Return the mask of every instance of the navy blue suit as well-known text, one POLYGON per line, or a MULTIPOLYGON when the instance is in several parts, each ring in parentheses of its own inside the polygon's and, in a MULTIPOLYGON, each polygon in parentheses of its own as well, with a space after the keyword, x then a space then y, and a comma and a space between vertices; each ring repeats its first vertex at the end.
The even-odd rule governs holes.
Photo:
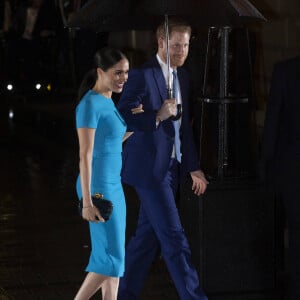
POLYGON ((168 98, 166 84, 161 68, 155 57, 140 68, 130 71, 129 77, 118 104, 119 109, 127 123, 127 131, 134 131, 133 135, 127 140, 123 150, 123 157, 122 180, 135 188, 141 203, 138 224, 136 232, 127 245, 126 252, 125 274, 120 283, 119 300, 131 299, 130 300, 138 299, 146 276, 156 255, 161 252, 179 295, 182 300, 190 300, 194 299, 203 300, 207 299, 200 287, 197 273, 191 262, 191 257, 189 246, 182 227, 175 202, 175 197, 179 179, 183 180, 192 171, 199 170, 198 162, 189 117, 188 99, 190 95, 190 88, 188 75, 183 67, 177 69, 178 78, 180 85, 183 111, 180 130, 182 159, 180 165, 176 160, 171 158, 174 142, 175 131, 171 120, 165 120, 156 127, 156 115, 164 100, 168 98), (138 106, 143 103, 144 112, 139 114, 132 114, 130 109, 138 106))

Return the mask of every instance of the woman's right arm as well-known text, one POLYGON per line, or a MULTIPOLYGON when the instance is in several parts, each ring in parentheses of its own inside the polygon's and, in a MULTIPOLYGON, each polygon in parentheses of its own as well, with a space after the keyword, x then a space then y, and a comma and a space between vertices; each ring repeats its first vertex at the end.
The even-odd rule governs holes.
POLYGON ((92 221, 96 221, 95 215, 100 221, 104 221, 99 212, 93 205, 91 198, 91 190, 90 192, 92 169, 92 156, 94 144, 95 129, 89 128, 78 128, 77 130, 79 142, 79 162, 80 178, 82 194, 83 208, 82 216, 85 220, 92 221))

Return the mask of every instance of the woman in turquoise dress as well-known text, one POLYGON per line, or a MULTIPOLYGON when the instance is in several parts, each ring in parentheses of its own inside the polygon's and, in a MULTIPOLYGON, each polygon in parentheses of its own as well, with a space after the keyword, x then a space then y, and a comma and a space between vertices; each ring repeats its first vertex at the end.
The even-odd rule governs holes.
POLYGON ((126 133, 126 124, 111 99, 112 92, 120 93, 128 77, 129 64, 127 58, 120 51, 110 48, 103 48, 94 55, 94 68, 87 73, 81 84, 78 94, 79 102, 76 108, 76 124, 79 143, 79 174, 76 186, 78 197, 82 202, 83 207, 82 214, 83 219, 89 221, 91 244, 91 255, 86 269, 88 273, 75 297, 76 300, 90 299, 101 287, 103 300, 116 300, 119 282, 119 277, 123 275, 124 269, 126 211, 125 200, 120 178, 122 143, 131 133, 126 133), (97 208, 92 204, 91 196, 95 193, 100 193, 113 202, 113 211, 109 220, 105 222, 97 208))

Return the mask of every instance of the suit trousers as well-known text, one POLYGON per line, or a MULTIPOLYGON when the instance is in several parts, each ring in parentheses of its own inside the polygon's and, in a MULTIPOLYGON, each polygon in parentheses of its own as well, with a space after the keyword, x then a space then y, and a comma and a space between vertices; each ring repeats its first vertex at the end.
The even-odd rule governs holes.
POLYGON ((175 197, 178 186, 178 164, 176 160, 172 159, 167 174, 162 182, 154 188, 150 189, 135 187, 140 200, 140 209, 136 233, 131 239, 126 247, 125 258, 125 272, 124 276, 120 281, 119 293, 118 300, 131 300, 138 299, 147 275, 156 256, 160 251, 179 295, 181 300, 208 300, 199 284, 198 274, 191 262, 191 255, 189 245, 183 229, 181 223, 175 201, 175 197))

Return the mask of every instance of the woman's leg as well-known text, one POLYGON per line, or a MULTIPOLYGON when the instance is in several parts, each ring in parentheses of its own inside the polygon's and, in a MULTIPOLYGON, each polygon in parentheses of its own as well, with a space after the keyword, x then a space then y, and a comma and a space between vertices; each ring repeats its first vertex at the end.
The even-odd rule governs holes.
POLYGON ((74 299, 75 300, 86 300, 91 298, 99 289, 103 283, 106 279, 110 278, 110 277, 90 272, 89 272, 86 277, 81 286, 74 299))
POLYGON ((101 286, 102 294, 102 300, 116 300, 117 298, 119 283, 119 278, 117 277, 109 277, 103 282, 101 286))

